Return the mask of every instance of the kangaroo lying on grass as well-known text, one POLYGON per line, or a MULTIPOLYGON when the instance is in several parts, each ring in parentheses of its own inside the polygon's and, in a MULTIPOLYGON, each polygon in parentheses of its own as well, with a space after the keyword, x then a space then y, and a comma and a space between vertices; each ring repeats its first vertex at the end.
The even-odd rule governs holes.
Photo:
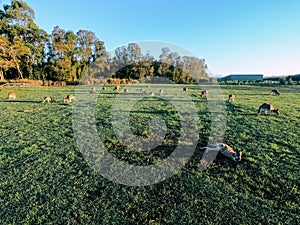
POLYGON ((49 103, 54 101, 54 99, 52 97, 48 96, 47 96, 43 99, 42 103, 45 103, 47 101, 49 103))
POLYGON ((234 151, 233 148, 226 144, 222 143, 219 143, 215 144, 211 144, 207 146, 209 147, 205 147, 205 149, 210 150, 218 151, 218 152, 227 157, 236 162, 239 161, 241 161, 242 156, 242 152, 240 151, 234 151))
POLYGON ((8 95, 7 99, 11 100, 12 99, 16 99, 16 93, 14 92, 9 92, 8 95))
POLYGON ((273 105, 269 103, 263 103, 259 108, 257 114, 258 116, 263 110, 264 112, 268 111, 268 115, 271 115, 272 112, 277 113, 275 114, 280 115, 279 109, 275 109, 273 105))
POLYGON ((72 102, 72 100, 77 101, 76 97, 74 96, 76 95, 71 94, 69 95, 67 95, 65 99, 64 97, 64 103, 67 102, 72 102))

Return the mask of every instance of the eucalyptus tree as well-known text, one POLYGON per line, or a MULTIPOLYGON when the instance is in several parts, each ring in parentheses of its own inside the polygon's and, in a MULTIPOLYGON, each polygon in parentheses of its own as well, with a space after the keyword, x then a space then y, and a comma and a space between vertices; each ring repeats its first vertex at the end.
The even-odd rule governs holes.
POLYGON ((111 61, 110 54, 107 52, 103 42, 98 39, 93 32, 80 30, 77 34, 77 37, 80 62, 79 60, 78 64, 79 66, 77 72, 77 76, 81 78, 84 76, 85 79, 100 78, 110 78, 111 61))
POLYGON ((168 47, 164 47, 161 49, 161 53, 159 57, 158 63, 156 63, 156 73, 158 76, 162 76, 167 77, 169 76, 168 71, 169 73, 169 66, 170 64, 169 55, 171 51, 170 50, 168 47))
POLYGON ((143 57, 142 52, 140 46, 136 43, 129 43, 127 46, 127 55, 129 63, 133 63, 141 61, 143 57))
POLYGON ((59 80, 73 80, 76 74, 76 66, 78 58, 77 41, 77 36, 71 31, 66 31, 58 26, 55 26, 52 32, 50 40, 48 56, 49 56, 48 62, 49 62, 51 70, 49 76, 50 79, 59 80))
POLYGON ((16 78, 11 74, 6 74, 11 68, 16 69, 19 77, 21 79, 23 79, 23 74, 20 67, 23 56, 29 53, 31 51, 30 50, 24 43, 21 39, 17 38, 12 42, 8 38, 4 36, 0 36, 0 79, 2 80, 6 78, 16 78))
POLYGON ((121 46, 115 49, 115 55, 113 58, 113 67, 118 69, 116 72, 115 76, 119 78, 138 79, 145 76, 147 70, 144 68, 145 66, 143 62, 144 58, 140 46, 136 43, 130 43, 126 46, 121 46))
POLYGON ((100 41, 96 36, 94 32, 86 30, 80 30, 76 33, 77 37, 77 47, 79 59, 79 66, 78 75, 77 73, 78 78, 85 74, 90 65, 95 62, 99 57, 102 60, 98 60, 98 66, 107 67, 104 63, 107 63, 106 62, 106 57, 108 57, 104 44, 104 42, 100 41), (101 66, 100 63, 101 62, 103 63, 101 66))
POLYGON ((182 65, 183 70, 185 74, 184 75, 184 79, 187 81, 192 81, 192 79, 196 81, 200 81, 202 79, 207 80, 208 78, 208 76, 205 70, 207 66, 206 67, 205 61, 204 59, 200 59, 192 56, 185 56, 181 59, 183 60, 182 65))
POLYGON ((167 78, 176 82, 181 82, 181 68, 179 67, 181 64, 181 56, 176 52, 171 52, 171 50, 167 47, 165 47, 161 49, 161 53, 159 57, 159 61, 156 64, 156 72, 159 76, 163 76, 167 78))
POLYGON ((126 51, 127 49, 127 58, 128 64, 127 68, 129 69, 127 72, 129 80, 130 79, 138 79, 145 76, 145 74, 146 70, 144 70, 143 55, 140 46, 136 43, 129 43, 127 46, 126 51))
MULTIPOLYGON (((4 5, 2 10, 0 12, 0 32, 2 40, 8 41, 7 46, 7 50, 13 50, 18 52, 17 60, 13 60, 9 55, 13 55, 14 52, 5 51, 7 55, 6 59, 9 58, 15 62, 10 64, 12 67, 5 69, 10 70, 17 70, 18 77, 22 79, 24 77, 23 74, 27 77, 31 77, 33 74, 33 69, 43 62, 45 54, 44 53, 44 49, 45 45, 48 40, 48 36, 46 32, 37 26, 34 21, 35 18, 33 9, 24 2, 20 0, 12 0, 10 5, 4 5)), ((6 64, 8 68, 9 67, 7 62, 6 64)))
POLYGON ((154 70, 155 72, 154 68, 155 62, 156 61, 154 56, 152 56, 148 51, 143 57, 143 67, 145 70, 144 76, 154 76, 154 70))
MULTIPOLYGON (((88 68, 94 63, 98 65, 93 67, 95 71, 97 66, 97 68, 107 69, 107 62, 106 58, 108 55, 105 50, 104 43, 97 38, 93 32, 85 30, 79 30, 76 34, 72 31, 66 31, 62 29, 57 25, 53 30, 51 35, 50 42, 48 46, 49 51, 48 52, 48 62, 51 66, 50 75, 51 79, 65 80, 70 81, 76 81, 88 72, 88 68)), ((98 72, 94 71, 92 77, 98 72)))

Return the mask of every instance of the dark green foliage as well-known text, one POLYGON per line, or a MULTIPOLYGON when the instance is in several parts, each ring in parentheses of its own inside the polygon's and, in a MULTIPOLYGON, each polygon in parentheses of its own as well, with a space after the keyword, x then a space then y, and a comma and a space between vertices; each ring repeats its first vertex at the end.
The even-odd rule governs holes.
POLYGON ((179 83, 189 83, 194 80, 207 79, 205 60, 186 56, 179 56, 177 52, 172 52, 166 47, 162 48, 162 52, 159 60, 147 53, 143 55, 140 47, 135 43, 130 43, 126 46, 117 47, 115 51, 115 56, 110 56, 106 50, 104 42, 99 40, 92 31, 80 30, 76 33, 72 31, 66 31, 57 26, 54 27, 52 33, 48 34, 37 26, 34 21, 34 11, 24 2, 20 0, 13 0, 10 5, 4 5, 4 10, 0 10, 0 79, 9 79, 24 78, 44 80, 76 82, 84 76, 85 79, 113 78, 140 79, 150 76, 162 76, 179 83))

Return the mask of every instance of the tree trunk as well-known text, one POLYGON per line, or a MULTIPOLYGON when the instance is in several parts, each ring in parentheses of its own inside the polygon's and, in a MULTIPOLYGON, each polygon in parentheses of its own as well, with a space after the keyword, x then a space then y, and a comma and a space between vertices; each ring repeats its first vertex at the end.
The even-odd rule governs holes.
POLYGON ((15 58, 13 58, 17 71, 18 71, 19 79, 23 79, 21 80, 25 79, 23 77, 22 71, 21 71, 18 63, 15 58))
POLYGON ((4 75, 3 70, 4 69, 0 68, 0 80, 4 80, 4 75))

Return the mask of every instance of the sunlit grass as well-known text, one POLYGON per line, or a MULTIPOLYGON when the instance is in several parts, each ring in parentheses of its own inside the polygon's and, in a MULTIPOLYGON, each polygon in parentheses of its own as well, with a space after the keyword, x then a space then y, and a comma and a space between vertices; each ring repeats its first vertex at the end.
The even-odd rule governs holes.
MULTIPOLYGON (((114 183, 99 175, 91 169, 82 156, 74 139, 72 121, 72 103, 64 104, 63 99, 67 94, 75 93, 77 87, 1 88, 0 97, 1 120, 0 127, 0 220, 2 224, 155 224, 291 224, 300 221, 299 210, 300 112, 300 86, 278 86, 281 96, 270 96, 270 87, 248 86, 221 86, 226 101, 229 93, 233 93, 237 96, 235 102, 226 102, 227 123, 224 141, 235 149, 244 151, 241 163, 235 163, 219 155, 206 171, 198 171, 199 162, 203 153, 202 147, 207 143, 210 130, 210 110, 206 99, 200 98, 200 88, 196 86, 189 86, 189 94, 197 109, 200 121, 199 143, 192 159, 179 173, 161 183, 143 187, 131 187, 114 183), (265 102, 270 102, 281 111, 281 116, 256 116, 259 105, 265 102), (41 100, 48 95, 53 96, 56 102, 42 105, 41 100), (15 91, 18 99, 11 101, 5 100, 9 91, 15 91)), ((113 130, 110 116, 112 103, 117 95, 110 85, 107 91, 99 95, 95 116, 98 135, 112 154, 119 159, 135 165, 150 165, 161 161, 169 155, 177 144, 180 133, 179 116, 172 104, 154 97, 148 97, 133 106, 130 116, 130 125, 134 134, 146 139, 150 134, 148 124, 149 120, 158 114, 164 119, 168 129, 166 138, 161 145, 153 150, 143 151, 136 149, 127 149, 117 138, 113 130)), ((137 99, 140 95, 137 88, 126 97, 137 99)), ((164 88, 167 95, 171 87, 161 85, 157 88, 164 88)))

